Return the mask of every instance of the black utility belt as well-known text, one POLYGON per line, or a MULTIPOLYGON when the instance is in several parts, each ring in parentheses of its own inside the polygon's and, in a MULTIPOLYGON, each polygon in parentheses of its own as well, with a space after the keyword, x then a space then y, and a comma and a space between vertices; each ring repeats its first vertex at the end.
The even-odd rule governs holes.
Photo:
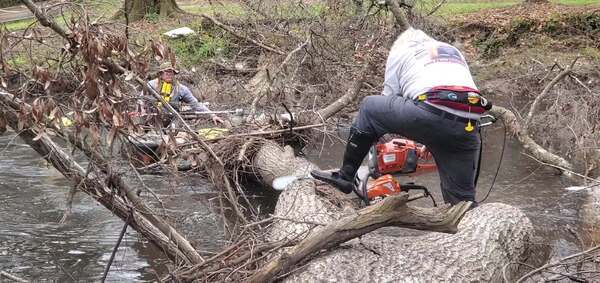
POLYGON ((490 110, 492 107, 492 103, 478 93, 470 91, 462 92, 458 91, 440 90, 433 91, 418 95, 416 100, 420 101, 431 100, 435 100, 452 102, 481 107, 486 110, 490 110))

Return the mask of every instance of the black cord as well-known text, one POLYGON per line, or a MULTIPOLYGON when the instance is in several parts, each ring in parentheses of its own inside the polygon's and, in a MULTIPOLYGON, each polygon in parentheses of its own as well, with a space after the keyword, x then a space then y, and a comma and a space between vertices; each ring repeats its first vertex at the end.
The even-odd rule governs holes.
POLYGON ((474 181, 474 187, 476 188, 478 181, 478 180, 480 173, 482 156, 483 146, 483 140, 481 132, 481 128, 478 128, 478 132, 480 140, 480 144, 478 156, 477 166, 476 173, 474 181))
POLYGON ((482 203, 487 199, 490 194, 492 190, 499 172, 502 162, 506 144, 506 125, 504 120, 502 116, 499 117, 502 122, 503 126, 503 140, 502 149, 499 162, 498 161, 498 166, 495 174, 492 181, 489 189, 484 198, 480 201, 478 201, 478 203, 482 203))
POLYGON ((109 271, 114 259, 121 242, 126 232, 127 228, 129 225, 129 220, 133 213, 131 210, 130 213, 126 219, 123 227, 119 235, 118 240, 115 246, 114 247, 102 277, 101 282, 104 283, 107 277, 109 271))

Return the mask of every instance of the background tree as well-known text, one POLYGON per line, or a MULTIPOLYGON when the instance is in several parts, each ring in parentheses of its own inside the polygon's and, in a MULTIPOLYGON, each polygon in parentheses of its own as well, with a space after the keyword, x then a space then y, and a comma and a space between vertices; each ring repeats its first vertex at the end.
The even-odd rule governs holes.
MULTIPOLYGON (((125 0, 123 5, 124 9, 122 9, 128 13, 129 21, 135 21, 139 20, 143 18, 147 15, 152 14, 158 15, 159 17, 164 18, 173 15, 174 13, 183 12, 179 7, 175 0, 125 0)), ((117 16, 123 16, 120 12, 117 16)))

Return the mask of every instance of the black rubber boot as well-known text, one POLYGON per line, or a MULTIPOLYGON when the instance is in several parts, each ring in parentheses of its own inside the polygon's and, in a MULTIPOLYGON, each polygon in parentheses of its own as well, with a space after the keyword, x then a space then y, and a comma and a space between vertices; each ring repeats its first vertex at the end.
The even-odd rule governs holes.
POLYGON ((334 186, 343 192, 347 194, 351 193, 356 187, 355 176, 364 158, 367 154, 372 144, 376 139, 375 135, 361 131, 351 126, 350 133, 344 155, 342 167, 338 171, 330 172, 315 170, 311 171, 311 175, 316 179, 326 182, 334 186))

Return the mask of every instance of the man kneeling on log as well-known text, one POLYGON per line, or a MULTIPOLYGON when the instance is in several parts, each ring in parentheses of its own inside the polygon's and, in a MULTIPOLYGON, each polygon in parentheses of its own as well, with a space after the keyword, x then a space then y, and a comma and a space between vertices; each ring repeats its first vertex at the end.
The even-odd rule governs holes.
POLYGON ((386 65, 383 95, 369 96, 362 101, 358 115, 351 128, 341 168, 337 171, 327 172, 315 170, 310 173, 313 177, 331 184, 347 194, 352 192, 357 184, 355 179, 357 171, 372 144, 387 132, 401 135, 425 145, 432 154, 438 167, 444 201, 453 205, 461 201, 471 201, 475 207, 475 179, 480 140, 477 134, 482 113, 492 107, 485 98, 481 97, 476 87, 464 57, 454 46, 435 40, 420 30, 409 28, 396 39, 389 54, 386 65))

